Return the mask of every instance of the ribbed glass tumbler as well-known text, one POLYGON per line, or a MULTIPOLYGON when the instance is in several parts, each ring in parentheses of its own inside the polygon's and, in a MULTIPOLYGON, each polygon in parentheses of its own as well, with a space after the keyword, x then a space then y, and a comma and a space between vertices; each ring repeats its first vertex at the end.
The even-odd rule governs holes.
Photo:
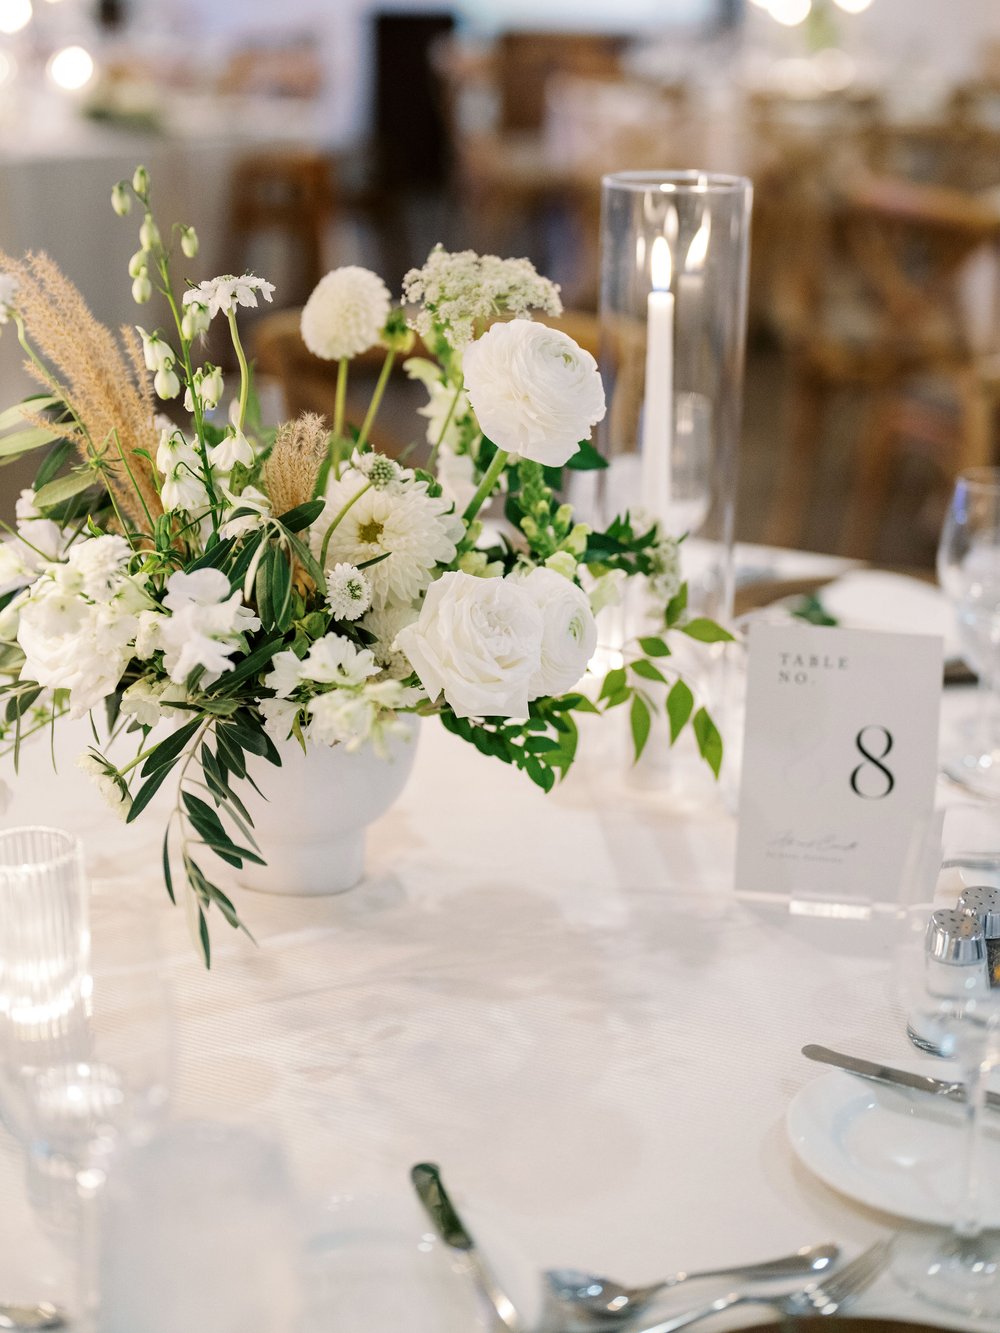
POLYGON ((67 832, 43 827, 25 827, 0 831, 0 1054, 9 1076, 19 1070, 48 1065, 77 1053, 76 1047, 85 1024, 84 1005, 88 974, 90 946, 87 884, 81 844, 67 832))

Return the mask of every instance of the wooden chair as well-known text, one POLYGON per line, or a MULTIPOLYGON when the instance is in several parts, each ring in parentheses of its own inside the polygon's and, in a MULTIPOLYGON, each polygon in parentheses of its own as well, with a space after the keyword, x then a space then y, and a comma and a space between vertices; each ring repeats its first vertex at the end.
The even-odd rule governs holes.
POLYGON ((792 366, 792 427, 788 452, 778 479, 766 538, 779 544, 795 544, 800 538, 819 450, 826 405, 836 389, 860 389, 869 401, 869 420, 847 465, 851 468, 849 508, 841 548, 856 556, 873 556, 881 517, 891 487, 902 396, 913 380, 934 375, 948 381, 955 396, 960 425, 941 462, 951 471, 989 461, 993 444, 977 349, 971 345, 961 301, 960 275, 975 251, 1000 244, 1000 212, 971 196, 944 188, 888 178, 868 178, 843 190, 832 208, 809 218, 810 204, 790 224, 803 239, 798 253, 788 250, 782 334, 792 366))
POLYGON ((289 149, 254 153, 236 164, 232 178, 230 208, 230 232, 237 245, 237 259, 247 263, 252 242, 261 235, 279 236, 288 277, 282 287, 282 297, 291 303, 302 302, 326 271, 326 236, 334 216, 336 191, 333 164, 325 154, 309 150, 289 149))
POLYGON ((867 128, 862 135, 862 152, 868 168, 877 175, 893 176, 974 193, 1000 187, 1000 118, 992 127, 963 117, 953 116, 923 123, 898 124, 878 123, 867 128))

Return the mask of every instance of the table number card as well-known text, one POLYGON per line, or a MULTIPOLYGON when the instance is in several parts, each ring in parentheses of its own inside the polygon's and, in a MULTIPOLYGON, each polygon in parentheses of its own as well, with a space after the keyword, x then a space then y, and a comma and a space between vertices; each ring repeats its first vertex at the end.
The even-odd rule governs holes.
POLYGON ((936 778, 943 641, 935 636, 796 625, 758 625, 751 628, 743 766, 739 811, 736 885, 738 893, 830 904, 897 900, 907 856, 912 855, 914 834, 933 809, 936 778))

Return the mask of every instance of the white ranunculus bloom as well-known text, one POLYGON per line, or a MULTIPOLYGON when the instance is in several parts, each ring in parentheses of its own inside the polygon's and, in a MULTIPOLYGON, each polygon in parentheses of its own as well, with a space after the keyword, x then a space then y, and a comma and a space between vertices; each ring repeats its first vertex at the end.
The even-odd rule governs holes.
POLYGON ((530 698, 560 694, 575 687, 584 674, 597 645, 597 626, 586 594, 574 583, 553 569, 537 568, 519 581, 522 589, 532 598, 542 616, 543 628, 539 669, 529 684, 530 698))
POLYGON ((498 716, 527 717, 531 682, 540 670, 544 620, 532 596, 514 579, 482 579, 460 572, 448 572, 429 587, 417 622, 399 631, 396 641, 413 665, 431 701, 443 695, 458 717, 498 716))
POLYGON ((494 325, 464 352, 465 385, 473 409, 485 435, 499 448, 548 466, 562 466, 576 451, 581 440, 590 438, 592 428, 605 414, 604 392, 595 359, 566 334, 531 321, 518 319, 494 325))
POLYGON ((316 356, 329 360, 351 358, 370 348, 379 341, 390 311, 391 301, 389 290, 378 275, 362 267, 351 265, 332 270, 322 278, 308 299, 301 315, 301 333, 307 348, 316 356))

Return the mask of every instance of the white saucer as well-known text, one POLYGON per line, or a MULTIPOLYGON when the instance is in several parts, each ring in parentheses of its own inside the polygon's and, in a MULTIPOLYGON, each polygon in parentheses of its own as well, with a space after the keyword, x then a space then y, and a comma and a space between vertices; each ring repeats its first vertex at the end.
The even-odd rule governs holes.
MULTIPOLYGON (((919 1222, 949 1226, 955 1219, 962 1186, 963 1106, 920 1093, 879 1085, 835 1069, 808 1083, 792 1101, 787 1114, 787 1127, 792 1146, 802 1162, 829 1186, 868 1206, 919 1222)), ((1000 1180, 1000 1114, 987 1110, 978 1175, 983 1182, 1000 1180)), ((982 1197, 986 1227, 1000 1228, 1000 1195, 995 1189, 983 1188, 982 1197)), ((953 1066, 938 1062, 914 1064, 914 1071, 958 1078, 953 1066)))

